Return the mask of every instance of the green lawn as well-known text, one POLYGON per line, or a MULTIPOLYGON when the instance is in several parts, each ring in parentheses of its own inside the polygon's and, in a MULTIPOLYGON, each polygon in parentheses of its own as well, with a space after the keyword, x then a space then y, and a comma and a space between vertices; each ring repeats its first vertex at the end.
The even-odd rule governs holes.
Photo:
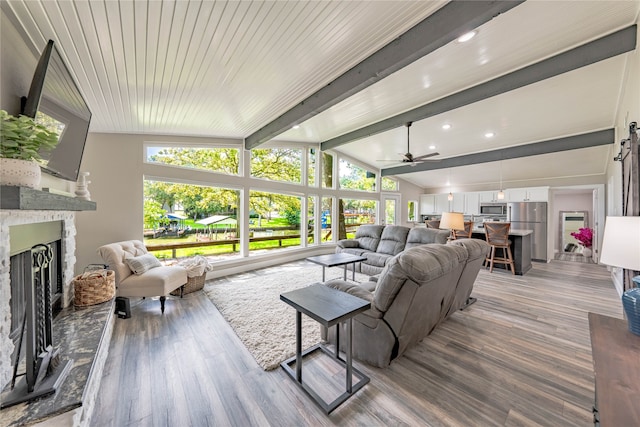
MULTIPOLYGON (((175 249, 176 258, 182 258, 191 257, 196 255, 209 256, 223 255, 237 253, 239 250, 239 244, 230 244, 197 247, 191 248, 175 249)), ((290 239, 283 239, 280 247, 279 240, 268 241, 250 242, 249 247, 250 250, 278 249, 279 248, 301 246, 301 238, 292 238, 290 239)), ((174 237, 144 238, 145 245, 168 244, 178 244, 197 241, 195 234, 190 234, 185 237, 174 237)), ((290 226, 284 218, 276 218, 270 221, 262 220, 261 228, 274 228, 290 226)), ((173 255, 172 249, 152 252, 160 259, 172 259, 173 255)), ((200 224, 196 224, 191 218, 183 222, 184 226, 190 226, 195 229, 206 231, 206 227, 200 224)), ((325 238, 327 230, 323 228, 322 238, 325 238)), ((348 233, 347 238, 353 238, 355 233, 348 233)), ((221 228, 218 230, 222 233, 225 229, 221 228)), ((257 227, 257 221, 252 225, 257 227)), ((296 230, 289 232, 296 233, 296 230)))
MULTIPOLYGON (((183 258, 197 255, 212 256, 226 254, 237 253, 239 249, 239 244, 235 244, 235 252, 233 244, 225 244, 227 245, 204 246, 192 248, 176 249, 176 258, 183 258)), ((279 240, 270 241, 250 242, 249 246, 249 250, 275 249, 285 247, 300 246, 300 238, 282 239, 282 246, 279 246, 279 240)), ((186 239, 146 239, 144 244, 160 243, 159 240, 164 244, 176 243, 177 244, 189 241, 186 239)), ((153 253, 160 259, 172 259, 172 250, 153 251, 153 253)))

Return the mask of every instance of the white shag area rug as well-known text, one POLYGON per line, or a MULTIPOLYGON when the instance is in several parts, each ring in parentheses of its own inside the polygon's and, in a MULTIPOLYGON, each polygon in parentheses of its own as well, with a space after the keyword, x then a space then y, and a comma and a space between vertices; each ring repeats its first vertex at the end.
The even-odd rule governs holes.
MULTIPOLYGON (((268 268, 209 281, 205 284, 204 291, 230 325, 261 367, 266 370, 276 369, 281 362, 295 354, 296 338, 295 334, 296 324, 295 318, 296 310, 291 306, 280 300, 280 294, 322 281, 322 266, 307 262, 297 262, 268 268)), ((302 349, 306 349, 320 342, 320 325, 303 313, 302 318, 302 349)), ((343 267, 326 268, 326 280, 343 277, 343 267)), ((368 281, 369 276, 356 273, 356 282, 368 281)), ((347 279, 351 280, 352 272, 348 272, 347 279)))

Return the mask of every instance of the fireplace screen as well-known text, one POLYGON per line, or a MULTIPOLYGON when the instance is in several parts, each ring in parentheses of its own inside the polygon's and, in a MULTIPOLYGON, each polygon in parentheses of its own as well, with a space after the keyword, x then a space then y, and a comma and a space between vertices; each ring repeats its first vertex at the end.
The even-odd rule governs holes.
POLYGON ((20 305, 15 304, 19 310, 13 311, 12 315, 19 320, 20 327, 17 335, 18 341, 14 364, 14 373, 12 383, 12 391, 2 403, 2 408, 53 393, 64 377, 70 367, 70 363, 60 363, 58 355, 54 353, 52 327, 53 318, 52 305, 52 294, 57 291, 59 270, 56 260, 56 250, 58 246, 55 242, 51 244, 37 244, 29 251, 19 255, 11 265, 17 267, 20 263, 22 268, 14 271, 12 275, 12 289, 21 287, 21 291, 12 292, 12 297, 22 294, 24 303, 20 305), (18 375, 18 369, 23 340, 25 352, 25 372, 18 375), (16 380, 20 375, 24 377, 16 386, 16 380), (21 318, 18 311, 22 312, 21 318))

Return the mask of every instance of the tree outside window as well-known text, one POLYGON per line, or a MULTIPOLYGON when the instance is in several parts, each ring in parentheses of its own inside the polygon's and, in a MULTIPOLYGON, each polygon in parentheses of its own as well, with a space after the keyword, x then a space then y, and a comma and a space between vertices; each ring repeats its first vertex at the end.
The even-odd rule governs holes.
POLYGON ((239 149, 235 148, 209 148, 148 146, 146 149, 146 156, 147 162, 176 166, 184 168, 203 170, 232 175, 239 175, 239 149))
POLYGON ((286 182, 301 183, 301 178, 302 174, 301 167, 301 159, 302 151, 298 149, 276 148, 269 148, 265 149, 251 149, 251 177, 286 182))

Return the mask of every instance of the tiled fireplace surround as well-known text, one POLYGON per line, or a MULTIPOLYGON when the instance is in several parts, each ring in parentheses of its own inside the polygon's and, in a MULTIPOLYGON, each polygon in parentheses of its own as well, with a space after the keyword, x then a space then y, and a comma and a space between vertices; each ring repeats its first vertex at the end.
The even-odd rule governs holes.
MULTIPOLYGON (((108 344, 113 324, 113 316, 104 314, 112 312, 112 304, 104 303, 101 307, 91 310, 73 310, 72 280, 74 276, 76 237, 75 216, 74 211, 23 210, 0 210, 0 217, 0 390, 11 381, 13 370, 11 358, 15 346, 9 336, 11 328, 10 299, 11 295, 10 272, 10 227, 14 226, 57 221, 62 223, 62 279, 63 283, 62 304, 65 308, 59 317, 62 321, 81 322, 86 323, 86 319, 107 318, 107 323, 98 330, 89 332, 98 335, 98 342, 93 361, 86 370, 91 372, 83 377, 82 384, 77 384, 72 377, 64 380, 60 390, 66 388, 82 389, 78 392, 81 397, 77 404, 70 403, 69 407, 76 406, 62 424, 67 425, 85 425, 89 420, 108 350, 108 344)), ((60 397, 42 399, 35 404, 21 405, 5 409, 0 412, 0 418, 29 423, 35 421, 50 418, 50 414, 60 416, 60 408, 46 408, 46 399, 51 399, 51 406, 59 406, 60 397)), ((83 341, 82 337, 73 336, 68 338, 72 341, 83 341)), ((56 326, 59 321, 57 317, 54 321, 54 337, 56 326)), ((86 353, 86 348, 82 348, 82 354, 86 353)), ((59 343, 53 342, 56 347, 59 343)))

